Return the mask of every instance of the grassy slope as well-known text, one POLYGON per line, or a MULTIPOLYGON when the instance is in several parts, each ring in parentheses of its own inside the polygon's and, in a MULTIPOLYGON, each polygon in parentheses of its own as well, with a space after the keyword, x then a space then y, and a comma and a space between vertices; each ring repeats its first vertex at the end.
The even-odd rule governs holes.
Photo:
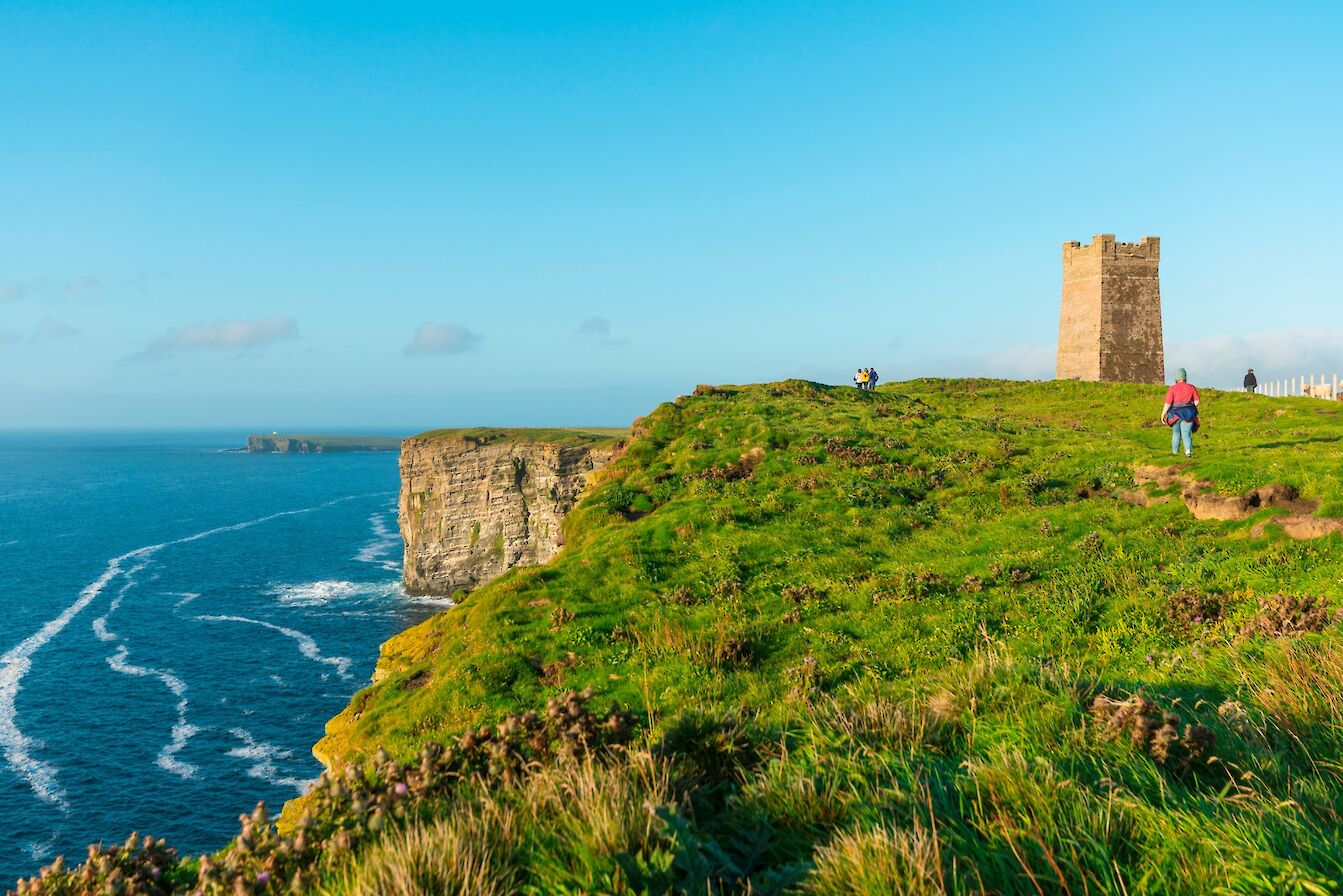
MULTIPOLYGON (((385 645, 386 678, 357 695, 322 745, 326 754, 360 761, 382 743, 407 766, 383 756, 324 781, 285 817, 296 838, 279 842, 258 820, 208 865, 163 858, 160 845, 104 854, 91 877, 53 872, 38 893, 93 894, 115 866, 147 882, 131 892, 512 893, 908 893, 1319 894, 1340 892, 1343 865, 1343 641, 1326 612, 1267 614, 1260 602, 1278 594, 1343 597, 1343 537, 1293 542, 1272 526, 1194 521, 1180 501, 1141 507, 1078 492, 1132 487, 1131 464, 1170 461, 1157 390, 1137 386, 920 380, 866 393, 799 382, 711 390, 664 405, 638 424, 626 451, 566 522, 567 548, 549 566, 515 571, 385 645), (634 710, 634 723, 584 715, 573 700, 551 702, 538 717, 509 717, 583 685, 634 710), (571 758, 605 739, 619 746, 593 759, 571 758), (1109 704, 1137 691, 1156 704, 1109 704), (452 744, 444 754, 419 747, 433 739, 452 744)), ((1229 493, 1285 481, 1334 514, 1343 509, 1338 447, 1343 421, 1334 404, 1209 393, 1195 471, 1229 493)))
POLYGON ((477 427, 473 428, 440 429, 424 432, 412 438, 423 441, 458 439, 470 441, 483 445, 505 440, 581 444, 596 444, 613 441, 627 435, 627 429, 577 427, 555 428, 505 428, 477 427))
MULTIPOLYGON (((885 386, 875 394, 799 383, 753 387, 663 405, 641 423, 639 434, 598 491, 570 517, 565 553, 547 567, 516 571, 454 608, 391 640, 383 650, 390 677, 359 694, 323 744, 326 755, 363 756, 381 743, 397 754, 570 687, 594 686, 599 695, 658 710, 775 705, 794 689, 803 658, 815 659, 808 674, 828 689, 865 679, 910 680, 966 658, 985 642, 1094 669, 1133 683, 1215 678, 1216 645, 1182 630, 1166 617, 1166 597, 1183 585, 1228 596, 1230 626, 1256 609, 1256 595, 1335 592, 1343 562, 1336 543, 1288 544, 1277 532, 1251 539, 1250 524, 1196 523, 1178 502, 1140 509, 1106 498, 1077 499, 1079 485, 1131 486, 1129 464, 1168 462, 1168 431, 1158 424, 1159 392, 1139 386, 981 381, 918 381, 885 386), (730 466, 755 447, 765 452, 750 480, 703 479, 703 471, 730 466), (657 510, 632 520, 609 509, 611 496, 624 505, 632 491, 657 510), (1107 560, 1088 564, 1083 538, 1099 531, 1107 560), (871 457, 841 455, 853 448, 873 451, 871 457)), ((1210 393, 1195 470, 1231 492, 1273 482, 1293 484, 1334 512, 1343 510, 1343 476, 1335 446, 1343 421, 1332 404, 1210 393)))
MULTIPOLYGON (((886 386, 875 395, 796 382, 722 390, 665 404, 637 425, 627 452, 567 522, 567 550, 548 567, 516 571, 385 645, 386 680, 360 693, 330 728, 324 749, 354 760, 381 744, 412 760, 417 747, 581 686, 647 714, 648 747, 609 769, 543 769, 523 785, 478 784, 427 804, 434 825, 381 835, 355 855, 353 877, 327 876, 332 893, 360 892, 353 879, 396 881, 428 868, 440 889, 475 880, 533 892, 1079 893, 1331 893, 1343 877, 1343 643, 1332 625, 1319 634, 1245 634, 1272 594, 1316 594, 1339 604, 1343 557, 1339 537, 1295 543, 1272 527, 1256 538, 1253 523, 1196 522, 1178 501, 1138 508, 1107 497, 1078 498, 1078 488, 1131 488, 1130 465, 1170 461, 1157 390, 1138 386, 921 380, 886 386), (1087 711, 1097 694, 1122 699, 1135 692, 1178 714, 1165 733, 1087 711), (1182 764, 1195 722, 1207 726, 1216 746, 1182 764)), ((1337 446, 1343 422, 1333 404, 1209 393, 1195 471, 1229 493, 1284 481, 1336 514, 1343 506, 1337 446)))

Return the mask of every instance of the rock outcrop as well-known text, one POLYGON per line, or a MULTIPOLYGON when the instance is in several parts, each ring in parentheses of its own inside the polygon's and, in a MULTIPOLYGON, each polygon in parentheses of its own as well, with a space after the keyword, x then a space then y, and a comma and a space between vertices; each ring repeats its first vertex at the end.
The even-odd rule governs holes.
POLYGON ((245 451, 252 453, 317 453, 399 451, 401 439, 393 437, 373 436, 305 436, 273 434, 269 435, 249 435, 245 451))
POLYGON ((533 437, 525 431, 476 431, 461 433, 434 433, 405 440, 402 447, 399 519, 404 541, 404 583, 410 593, 450 595, 458 590, 475 588, 515 566, 544 563, 554 556, 563 543, 562 520, 577 501, 590 475, 612 461, 618 446, 613 439, 579 433, 533 437))

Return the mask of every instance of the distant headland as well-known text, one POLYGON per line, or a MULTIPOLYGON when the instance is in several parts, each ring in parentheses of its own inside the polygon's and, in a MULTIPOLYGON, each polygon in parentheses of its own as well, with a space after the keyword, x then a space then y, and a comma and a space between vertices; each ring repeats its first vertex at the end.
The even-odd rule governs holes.
POLYGON ((245 451, 251 453, 324 453, 347 452, 395 452, 400 450, 402 438, 393 436, 325 435, 290 435, 273 433, 268 435, 256 434, 248 436, 245 451))

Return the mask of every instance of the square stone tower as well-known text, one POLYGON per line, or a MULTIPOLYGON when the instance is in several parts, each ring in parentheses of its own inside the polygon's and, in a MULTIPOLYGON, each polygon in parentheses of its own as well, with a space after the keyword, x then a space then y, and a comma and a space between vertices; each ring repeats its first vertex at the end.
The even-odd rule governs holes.
POLYGON ((1158 267, 1160 242, 1158 237, 1144 237, 1140 243, 1119 243, 1113 234, 1099 234, 1085 247, 1076 241, 1063 243, 1063 283, 1056 378, 1106 382, 1163 383, 1165 378, 1158 267))

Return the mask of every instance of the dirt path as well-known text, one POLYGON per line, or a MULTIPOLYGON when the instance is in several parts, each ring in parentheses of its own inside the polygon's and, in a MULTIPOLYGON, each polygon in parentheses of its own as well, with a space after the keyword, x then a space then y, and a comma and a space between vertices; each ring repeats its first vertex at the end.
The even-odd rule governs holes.
POLYGON ((1120 499, 1136 505, 1146 506, 1172 500, 1172 495, 1149 495, 1147 486, 1165 489, 1178 485, 1180 497, 1194 517, 1201 520, 1241 521, 1266 508, 1280 508, 1288 512, 1259 523, 1252 530, 1252 536, 1261 536, 1267 525, 1277 525, 1293 539, 1309 539, 1343 531, 1343 520, 1314 516, 1318 503, 1301 499, 1293 487, 1281 484, 1264 485, 1239 496, 1216 495, 1212 481, 1199 479, 1179 465, 1167 467, 1135 465, 1132 472, 1139 489, 1116 493, 1120 499))

